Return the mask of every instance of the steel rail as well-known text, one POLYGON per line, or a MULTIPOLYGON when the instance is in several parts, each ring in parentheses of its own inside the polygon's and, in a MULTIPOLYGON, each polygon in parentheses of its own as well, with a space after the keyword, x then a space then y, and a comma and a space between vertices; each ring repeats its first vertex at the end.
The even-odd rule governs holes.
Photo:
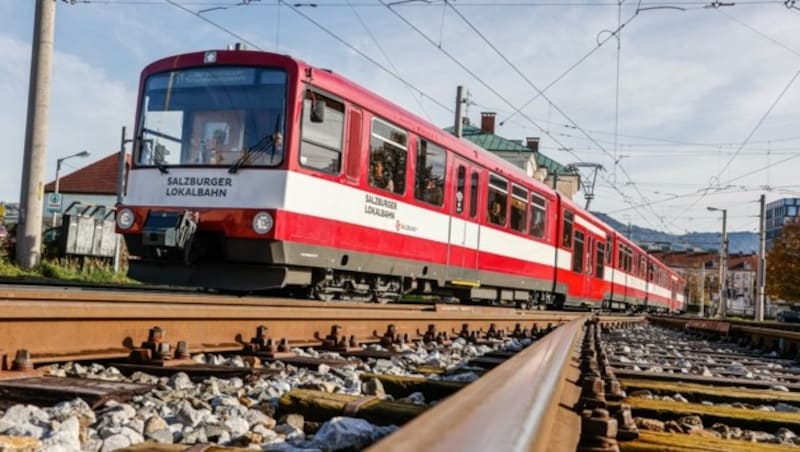
POLYGON ((579 314, 571 313, 519 311, 508 309, 471 306, 428 306, 427 310, 394 308, 388 309, 380 305, 360 305, 356 307, 344 307, 329 303, 322 307, 302 301, 280 306, 268 306, 178 303, 174 302, 92 301, 8 299, 0 301, 0 356, 5 355, 5 369, 18 350, 28 350, 34 363, 84 359, 118 358, 126 356, 147 339, 150 328, 157 326, 164 330, 166 342, 187 341, 190 352, 225 351, 238 351, 254 337, 258 326, 268 326, 268 336, 276 340, 285 338, 293 345, 319 345, 335 324, 341 326, 343 336, 354 336, 359 342, 378 341, 392 323, 400 334, 407 334, 410 340, 420 339, 430 324, 453 337, 466 323, 470 331, 487 330, 494 324, 496 328, 510 331, 518 324, 523 328, 555 326, 575 318, 579 314))
POLYGON ((437 451, 483 451, 492 450, 513 451, 544 450, 550 444, 551 430, 563 388, 566 383, 565 373, 576 351, 576 346, 582 335, 586 316, 581 316, 563 325, 454 395, 434 406, 393 434, 372 446, 369 451, 401 451, 414 450, 437 451))

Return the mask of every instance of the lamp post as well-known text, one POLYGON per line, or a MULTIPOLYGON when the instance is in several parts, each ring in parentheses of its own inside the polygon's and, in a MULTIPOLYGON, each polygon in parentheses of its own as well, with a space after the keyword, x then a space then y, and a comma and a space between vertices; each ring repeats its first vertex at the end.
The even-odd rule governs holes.
MULTIPOLYGON (((60 181, 59 179, 60 175, 60 171, 63 161, 71 158, 78 157, 84 158, 89 156, 90 154, 88 151, 84 150, 83 151, 67 156, 57 159, 57 164, 55 180, 55 187, 54 194, 59 195, 60 181)), ((58 212, 54 212, 53 215, 52 226, 55 227, 57 223, 58 212)))
POLYGON ((719 252, 720 256, 719 287, 719 309, 717 316, 722 317, 726 317, 726 302, 725 298, 727 285, 727 237, 726 228, 727 210, 708 206, 706 210, 713 211, 722 211, 722 231, 720 248, 719 252))

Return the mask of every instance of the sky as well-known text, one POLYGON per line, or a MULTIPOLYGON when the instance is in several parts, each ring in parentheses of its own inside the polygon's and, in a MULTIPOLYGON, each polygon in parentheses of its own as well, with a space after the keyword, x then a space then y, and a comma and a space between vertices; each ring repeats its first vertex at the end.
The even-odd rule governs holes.
MULTIPOLYGON (((497 112, 497 134, 510 139, 541 136, 541 152, 562 163, 589 162, 602 164, 591 209, 608 213, 619 220, 672 233, 721 230, 721 214, 706 207, 728 209, 728 231, 758 231, 758 196, 764 192, 768 200, 800 196, 800 37, 800 4, 769 0, 743 0, 731 5, 693 0, 625 2, 594 0, 425 1, 325 0, 286 3, 275 0, 74 0, 57 4, 46 177, 54 179, 57 158, 88 150, 92 157, 65 161, 62 175, 118 150, 121 126, 133 127, 139 75, 145 65, 164 56, 224 47, 242 39, 265 51, 284 53, 343 75, 441 127, 452 126, 456 85, 464 85, 469 92, 468 117, 479 125, 481 111, 497 112)), ((0 125, 5 163, 0 166, 0 200, 15 201, 19 199, 35 1, 0 0, 0 125)))

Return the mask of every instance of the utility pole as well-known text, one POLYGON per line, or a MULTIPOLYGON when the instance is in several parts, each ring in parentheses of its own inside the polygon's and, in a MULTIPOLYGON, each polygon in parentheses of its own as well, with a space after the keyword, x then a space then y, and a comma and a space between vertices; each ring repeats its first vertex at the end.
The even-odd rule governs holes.
POLYGON ((766 265, 765 248, 765 225, 766 219, 765 210, 765 195, 761 194, 760 199, 759 241, 757 274, 755 309, 755 321, 760 322, 764 320, 765 298, 766 265))
POLYGON ((33 37, 26 130, 21 190, 19 224, 17 231, 16 260, 21 267, 29 269, 38 264, 41 256, 41 246, 43 219, 43 194, 47 144, 50 85, 52 70, 52 54, 54 38, 56 0, 36 0, 35 17, 33 37))
POLYGON ((726 229, 727 210, 723 208, 722 239, 722 243, 721 256, 722 260, 720 290, 720 304, 719 317, 725 318, 727 314, 727 291, 728 283, 727 285, 728 269, 728 239, 726 229))
POLYGON ((701 264, 700 290, 700 303, 699 314, 700 318, 705 317, 705 258, 701 264))
MULTIPOLYGON (((127 161, 126 150, 126 144, 131 142, 134 140, 126 138, 126 128, 124 125, 121 130, 121 137, 118 161, 118 170, 117 193, 116 202, 119 206, 124 200, 124 196, 126 188, 127 161)), ((119 271, 120 264, 121 238, 120 234, 116 234, 115 248, 115 252, 113 260, 113 268, 115 273, 119 271)))
POLYGON ((462 138, 463 134, 463 106, 465 102, 464 95, 464 88, 461 84, 457 88, 455 115, 454 133, 457 138, 462 138))

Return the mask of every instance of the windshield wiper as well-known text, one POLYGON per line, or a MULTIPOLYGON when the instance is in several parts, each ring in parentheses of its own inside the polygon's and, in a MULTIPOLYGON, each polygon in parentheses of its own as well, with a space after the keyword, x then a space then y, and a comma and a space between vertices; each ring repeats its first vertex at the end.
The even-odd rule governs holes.
POLYGON ((163 174, 169 174, 168 166, 164 163, 163 158, 159 158, 159 156, 155 149, 155 146, 152 140, 147 140, 143 139, 144 132, 174 141, 180 142, 180 140, 176 140, 175 138, 165 134, 162 134, 151 129, 143 128, 139 137, 139 140, 142 146, 147 146, 147 152, 151 156, 153 165, 163 174))
POLYGON ((273 133, 269 133, 263 137, 255 144, 246 150, 234 163, 227 171, 231 174, 236 174, 241 167, 251 161, 254 155, 258 152, 265 152, 271 145, 272 149, 271 157, 273 157, 276 149, 276 137, 280 130, 281 115, 278 115, 276 119, 275 130, 273 133))

